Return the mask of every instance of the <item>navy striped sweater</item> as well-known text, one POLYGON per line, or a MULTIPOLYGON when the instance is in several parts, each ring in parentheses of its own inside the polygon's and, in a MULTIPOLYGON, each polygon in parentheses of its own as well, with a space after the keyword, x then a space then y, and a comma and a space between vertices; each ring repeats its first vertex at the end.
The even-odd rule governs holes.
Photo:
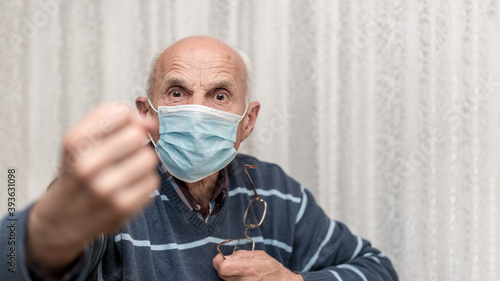
MULTIPOLYGON (((257 170, 249 170, 259 194, 268 204, 267 215, 261 227, 249 230, 247 234, 255 241, 255 249, 263 250, 292 271, 300 273, 305 280, 399 280, 390 261, 383 253, 371 247, 369 242, 352 234, 344 224, 331 220, 316 203, 311 193, 294 180, 286 175, 277 165, 261 162, 252 157, 240 154, 227 166, 228 194, 219 213, 207 224, 185 205, 172 187, 170 181, 163 176, 160 189, 154 195, 154 202, 118 233, 113 236, 96 240, 86 253, 86 262, 77 279, 83 280, 220 280, 212 265, 212 260, 217 254, 217 244, 229 238, 237 241, 244 231, 243 218, 248 203, 254 196, 253 191, 243 170, 243 164, 252 164, 257 166, 257 170)), ((0 280, 30 280, 24 260, 23 245, 18 246, 18 274, 7 275, 6 265, 2 262, 0 272, 0 280)), ((26 213, 22 213, 19 222, 19 237, 24 237, 26 213)), ((7 222, 5 217, 2 222, 2 254, 4 249, 7 222)), ((234 241, 220 247, 224 252, 230 253, 234 245, 234 241)))

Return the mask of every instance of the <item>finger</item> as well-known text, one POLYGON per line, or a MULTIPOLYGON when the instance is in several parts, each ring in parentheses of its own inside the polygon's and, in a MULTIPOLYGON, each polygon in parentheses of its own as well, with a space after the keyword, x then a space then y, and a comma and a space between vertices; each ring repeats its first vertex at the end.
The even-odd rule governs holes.
POLYGON ((88 140, 97 141, 110 134, 133 121, 134 114, 129 107, 122 103, 115 102, 102 105, 90 113, 78 124, 70 132, 67 138, 70 149, 75 148, 74 146, 80 141, 85 139, 88 140))
POLYGON ((85 229, 91 232, 101 232, 110 233, 121 227, 125 223, 134 215, 140 211, 144 206, 148 204, 151 200, 150 194, 159 186, 159 179, 158 174, 155 172, 145 176, 126 188, 116 193, 106 206, 102 206, 92 215, 87 218, 93 222, 90 226, 95 226, 95 229, 85 229))
POLYGON ((112 103, 101 106, 92 112, 65 137, 64 142, 64 149, 67 154, 63 160, 68 168, 73 168, 78 161, 88 155, 105 140, 107 136, 111 135, 127 126, 136 126, 144 130, 143 141, 146 137, 146 132, 154 129, 156 123, 151 120, 141 120, 137 114, 133 113, 129 107, 121 103, 112 103))
POLYGON ((148 146, 142 146, 140 150, 119 162, 114 165, 108 167, 102 171, 91 181, 90 188, 97 197, 105 200, 112 194, 123 188, 127 187, 150 172, 156 173, 156 168, 158 164, 158 160, 156 155, 152 149, 148 146))
POLYGON ((84 154, 80 155, 74 170, 80 177, 85 178, 90 177, 104 167, 119 161, 140 149, 144 146, 143 142, 146 136, 146 131, 138 126, 127 126, 107 137, 101 144, 90 147, 90 151, 84 154))
POLYGON ((220 261, 217 265, 216 269, 219 275, 222 278, 226 280, 230 277, 243 276, 251 276, 251 269, 253 265, 253 261, 250 259, 225 259, 227 260, 220 261))
POLYGON ((215 257, 213 260, 214 267, 222 279, 227 280, 234 278, 238 279, 244 277, 252 277, 259 276, 265 272, 273 263, 273 258, 263 251, 259 250, 254 251, 238 250, 234 254, 226 256, 225 260, 220 257, 215 257))
POLYGON ((258 252, 261 252, 257 250, 255 251, 241 250, 237 250, 236 252, 230 255, 226 256, 227 259, 249 259, 258 257, 260 253, 258 252))
POLYGON ((213 266, 216 271, 218 271, 218 269, 220 265, 224 260, 224 259, 220 253, 219 253, 213 258, 212 262, 213 266))
POLYGON ((154 119, 148 115, 147 114, 145 118, 141 118, 141 121, 146 130, 150 132, 151 131, 156 127, 157 129, 157 125, 155 121, 156 120, 152 120, 154 119))
POLYGON ((149 174, 129 187, 125 189, 120 190, 114 197, 114 205, 117 211, 123 215, 128 217, 135 214, 139 211, 148 203, 152 200, 150 195, 154 190, 158 188, 160 182, 158 173, 154 172, 149 174))
POLYGON ((217 273, 220 278, 227 281, 236 280, 240 280, 241 278, 239 272, 235 271, 234 270, 226 260, 224 260, 220 254, 218 254, 214 257, 213 262, 213 266, 217 273))

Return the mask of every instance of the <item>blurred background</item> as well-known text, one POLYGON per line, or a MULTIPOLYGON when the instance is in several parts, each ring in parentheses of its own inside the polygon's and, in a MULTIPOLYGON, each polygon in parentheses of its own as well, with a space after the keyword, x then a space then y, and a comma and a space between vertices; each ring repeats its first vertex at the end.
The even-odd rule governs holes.
POLYGON ((332 218, 346 223, 353 232, 369 240, 391 258, 402 280, 500 280, 500 1, 490 0, 391 1, 387 0, 293 1, 207 1, 125 1, 1 0, 0 5, 0 165, 5 192, 0 192, 0 215, 7 213, 7 169, 16 168, 18 207, 26 207, 40 197, 57 172, 62 136, 91 109, 105 101, 120 100, 133 106, 136 96, 145 95, 146 80, 152 58, 170 43, 190 35, 214 36, 246 52, 253 62, 252 99, 261 101, 262 107, 254 134, 243 144, 242 151, 282 166, 286 172, 313 192, 318 202, 332 218))

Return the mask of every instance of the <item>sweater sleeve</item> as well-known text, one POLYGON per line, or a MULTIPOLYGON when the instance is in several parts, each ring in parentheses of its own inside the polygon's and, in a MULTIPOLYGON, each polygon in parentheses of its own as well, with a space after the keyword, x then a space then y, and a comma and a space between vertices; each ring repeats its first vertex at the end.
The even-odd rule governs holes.
POLYGON ((17 212, 11 217, 8 212, 1 220, 0 239, 0 251, 2 260, 0 263, 0 280, 20 281, 39 280, 85 280, 90 271, 92 271, 97 264, 102 258, 106 242, 103 235, 96 238, 74 264, 64 275, 59 278, 55 278, 41 277, 40 274, 35 274, 26 260, 25 249, 25 243, 27 228, 27 220, 31 206, 21 211, 17 212))
POLYGON ((28 269, 25 257, 25 245, 24 241, 26 232, 26 225, 29 208, 25 210, 17 212, 8 213, 1 219, 0 238, 0 260, 1 258, 0 267, 0 280, 7 280, 16 281, 31 280, 28 269))
POLYGON ((310 192, 302 187, 302 194, 301 205, 297 214, 294 238, 294 253, 292 257, 293 270, 301 274, 306 281, 313 280, 334 280, 345 281, 358 280, 362 281, 379 280, 389 281, 399 279, 388 257, 370 245, 368 241, 352 234, 344 224, 329 219, 322 209, 318 206, 310 192))

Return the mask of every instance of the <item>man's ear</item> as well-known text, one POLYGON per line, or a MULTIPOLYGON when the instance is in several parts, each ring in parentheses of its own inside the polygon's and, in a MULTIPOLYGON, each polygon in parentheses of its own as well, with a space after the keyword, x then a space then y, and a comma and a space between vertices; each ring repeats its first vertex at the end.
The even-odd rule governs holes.
POLYGON ((138 97, 135 102, 136 107, 141 117, 141 118, 145 119, 148 118, 152 118, 153 116, 152 110, 147 98, 145 97, 138 97))
POLYGON ((135 102, 136 106, 141 118, 144 120, 152 120, 153 124, 154 124, 154 128, 149 131, 150 136, 152 137, 154 142, 157 143, 159 139, 159 122, 158 117, 156 113, 148 101, 149 100, 145 97, 138 97, 135 102))
POLYGON ((260 103, 256 101, 249 103, 246 115, 243 119, 243 130, 241 140, 241 142, 247 138, 252 132, 255 126, 258 115, 260 108, 260 103))

